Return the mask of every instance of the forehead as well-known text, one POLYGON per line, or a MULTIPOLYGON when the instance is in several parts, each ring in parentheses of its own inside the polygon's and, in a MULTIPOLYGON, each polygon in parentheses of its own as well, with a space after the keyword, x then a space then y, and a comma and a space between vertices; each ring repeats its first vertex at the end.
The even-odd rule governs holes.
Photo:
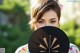
POLYGON ((45 12, 41 18, 42 19, 50 19, 55 18, 53 19, 58 19, 57 13, 53 10, 48 10, 50 11, 45 12))

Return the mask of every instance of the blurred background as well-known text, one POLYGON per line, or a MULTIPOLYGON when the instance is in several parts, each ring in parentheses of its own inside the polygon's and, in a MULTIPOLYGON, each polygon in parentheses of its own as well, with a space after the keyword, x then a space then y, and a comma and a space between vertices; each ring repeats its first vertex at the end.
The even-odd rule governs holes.
MULTIPOLYGON (((28 24, 28 23, 30 19, 30 2, 32 1, 28 0, 0 0, 0 48, 5 48, 5 53, 14 53, 17 48, 25 44, 27 44, 29 38, 33 31, 31 30, 29 25, 28 24)), ((62 13, 60 23, 60 28, 68 35, 70 42, 78 46, 79 50, 80 48, 80 1, 66 0, 60 0, 59 3, 63 6, 61 12, 62 13)))

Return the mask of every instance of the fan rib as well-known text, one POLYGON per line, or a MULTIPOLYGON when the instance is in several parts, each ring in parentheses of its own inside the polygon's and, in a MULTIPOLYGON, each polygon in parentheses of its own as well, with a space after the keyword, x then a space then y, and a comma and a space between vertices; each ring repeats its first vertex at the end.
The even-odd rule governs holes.
POLYGON ((58 39, 54 37, 54 39, 51 45, 51 48, 56 41, 58 39))
POLYGON ((55 51, 51 51, 54 52, 60 52, 56 50, 53 50, 55 51))
POLYGON ((44 49, 47 49, 41 44, 38 46, 44 49))
POLYGON ((48 48, 48 46, 46 38, 43 38, 44 41, 48 48))
POLYGON ((51 49, 55 49, 60 47, 59 43, 58 45, 57 45, 53 48, 51 49))
POLYGON ((42 53, 43 52, 47 52, 45 51, 39 51, 42 53))

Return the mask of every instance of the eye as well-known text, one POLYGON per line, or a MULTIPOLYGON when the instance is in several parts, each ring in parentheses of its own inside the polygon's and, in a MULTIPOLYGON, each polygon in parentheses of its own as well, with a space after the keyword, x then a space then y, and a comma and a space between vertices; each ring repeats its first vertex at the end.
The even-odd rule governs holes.
POLYGON ((51 24, 52 22, 52 24, 56 22, 57 21, 50 21, 51 24))
POLYGON ((38 23, 43 24, 45 22, 43 21, 38 21, 38 23))

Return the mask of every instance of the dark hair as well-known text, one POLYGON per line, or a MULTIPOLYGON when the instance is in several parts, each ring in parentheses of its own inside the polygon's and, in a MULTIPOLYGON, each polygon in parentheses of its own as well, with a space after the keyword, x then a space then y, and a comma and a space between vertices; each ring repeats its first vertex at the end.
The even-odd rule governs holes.
MULTIPOLYGON (((36 5, 32 7, 31 12, 31 21, 33 20, 35 20, 32 22, 37 22, 40 18, 41 20, 41 18, 45 12, 46 12, 50 10, 54 10, 57 14, 59 20, 60 20, 61 12, 60 8, 57 2, 53 0, 39 0, 39 1, 36 5)), ((30 21, 30 25, 32 25, 32 24, 30 21)))

